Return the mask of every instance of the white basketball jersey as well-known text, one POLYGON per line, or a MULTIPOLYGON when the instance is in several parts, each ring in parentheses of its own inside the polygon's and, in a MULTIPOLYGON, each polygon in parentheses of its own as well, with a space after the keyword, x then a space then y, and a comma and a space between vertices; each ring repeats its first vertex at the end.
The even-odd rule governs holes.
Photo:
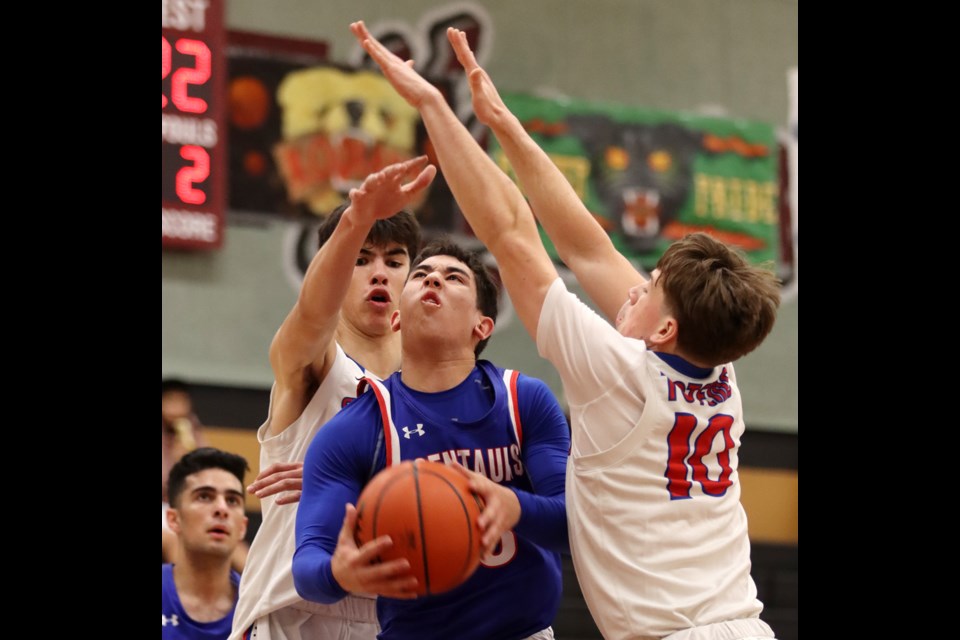
POLYGON ((570 293, 558 278, 547 294, 538 325, 539 352, 558 368, 568 398, 572 425, 572 449, 565 486, 572 556, 584 597, 601 632, 607 640, 639 636, 662 636, 679 632, 683 638, 713 637, 716 633, 697 630, 714 624, 748 631, 742 635, 773 636, 771 630, 757 617, 762 609, 750 573, 750 549, 737 472, 737 453, 744 428, 740 398, 731 364, 705 370, 696 368, 677 358, 661 357, 647 350, 643 341, 626 338, 570 293))
MULTIPOLYGON (((251 546, 240 584, 240 591, 231 638, 236 640, 259 618, 283 608, 293 606, 321 611, 328 607, 314 603, 307 603, 298 595, 293 583, 292 560, 296 546, 295 531, 297 505, 275 505, 275 495, 261 501, 263 522, 251 546)), ((261 447, 260 469, 281 462, 303 462, 309 446, 318 430, 350 400, 356 397, 357 385, 366 373, 337 346, 336 358, 327 376, 298 419, 279 435, 271 436, 268 431, 270 415, 256 433, 261 447)), ((271 391, 271 413, 273 395, 271 391)))

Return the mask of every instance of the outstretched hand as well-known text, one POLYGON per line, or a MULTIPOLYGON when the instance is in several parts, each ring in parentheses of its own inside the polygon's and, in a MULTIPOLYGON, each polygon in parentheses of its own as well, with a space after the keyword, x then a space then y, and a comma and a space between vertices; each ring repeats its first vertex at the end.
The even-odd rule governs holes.
POLYGON ((400 599, 411 599, 416 597, 417 579, 411 575, 409 563, 405 558, 378 563, 377 558, 381 552, 393 545, 390 536, 382 536, 365 544, 358 548, 354 536, 357 514, 356 508, 348 503, 335 551, 331 559, 331 570, 336 581, 343 589, 351 593, 379 595, 400 599))
POLYGON ((463 67, 467 76, 472 96, 473 108, 479 121, 486 126, 492 127, 510 113, 502 100, 488 73, 480 67, 473 52, 470 48, 465 32, 451 27, 447 31, 447 37, 454 50, 458 60, 463 67))
POLYGON ((478 521, 482 536, 483 555, 485 556, 492 552, 500 541, 503 534, 513 528, 519 521, 521 513, 521 508, 516 494, 508 488, 490 480, 482 474, 470 471, 458 464, 451 464, 453 468, 470 481, 470 488, 483 499, 484 505, 478 521))
POLYGON ((441 95, 438 89, 417 73, 413 68, 413 61, 403 61, 370 34, 363 21, 350 24, 351 31, 369 55, 380 67, 384 75, 402 97, 413 107, 419 109, 428 97, 441 95))
POLYGON ((359 188, 351 189, 349 193, 353 214, 363 220, 372 224, 375 220, 389 218, 415 201, 421 192, 429 186, 436 174, 436 167, 428 164, 427 156, 421 156, 404 162, 396 163, 368 176, 359 188), (408 183, 404 181, 412 177, 408 183))

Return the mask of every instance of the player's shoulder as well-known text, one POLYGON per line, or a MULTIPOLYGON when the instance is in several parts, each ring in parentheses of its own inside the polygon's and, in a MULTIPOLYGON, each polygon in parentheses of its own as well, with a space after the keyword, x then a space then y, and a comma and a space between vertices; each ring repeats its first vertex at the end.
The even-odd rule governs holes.
POLYGON ((503 379, 508 386, 508 391, 512 392, 515 390, 510 387, 515 383, 516 394, 521 402, 545 399, 555 402, 556 401, 549 387, 543 380, 526 374, 521 371, 497 366, 487 361, 478 361, 485 363, 495 371, 497 376, 503 379))

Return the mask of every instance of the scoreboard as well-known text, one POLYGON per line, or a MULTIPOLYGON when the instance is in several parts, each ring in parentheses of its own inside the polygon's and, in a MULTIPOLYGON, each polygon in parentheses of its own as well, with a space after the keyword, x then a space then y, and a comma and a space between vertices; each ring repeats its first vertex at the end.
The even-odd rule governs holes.
POLYGON ((224 0, 162 0, 162 247, 193 249, 214 248, 221 245, 225 204, 226 140, 225 110, 226 36, 224 22, 224 0))

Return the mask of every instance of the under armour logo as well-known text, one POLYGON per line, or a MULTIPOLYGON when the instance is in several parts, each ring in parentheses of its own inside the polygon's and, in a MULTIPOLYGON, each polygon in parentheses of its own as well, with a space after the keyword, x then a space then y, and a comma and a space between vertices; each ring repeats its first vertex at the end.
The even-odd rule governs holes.
POLYGON ((169 619, 168 617, 162 614, 162 627, 165 627, 169 624, 175 627, 179 625, 178 618, 176 614, 172 615, 169 619))
POLYGON ((425 435, 423 428, 423 424, 417 424, 416 429, 411 429, 405 426, 402 429, 404 433, 404 438, 410 439, 411 434, 415 433, 419 436, 425 435))

